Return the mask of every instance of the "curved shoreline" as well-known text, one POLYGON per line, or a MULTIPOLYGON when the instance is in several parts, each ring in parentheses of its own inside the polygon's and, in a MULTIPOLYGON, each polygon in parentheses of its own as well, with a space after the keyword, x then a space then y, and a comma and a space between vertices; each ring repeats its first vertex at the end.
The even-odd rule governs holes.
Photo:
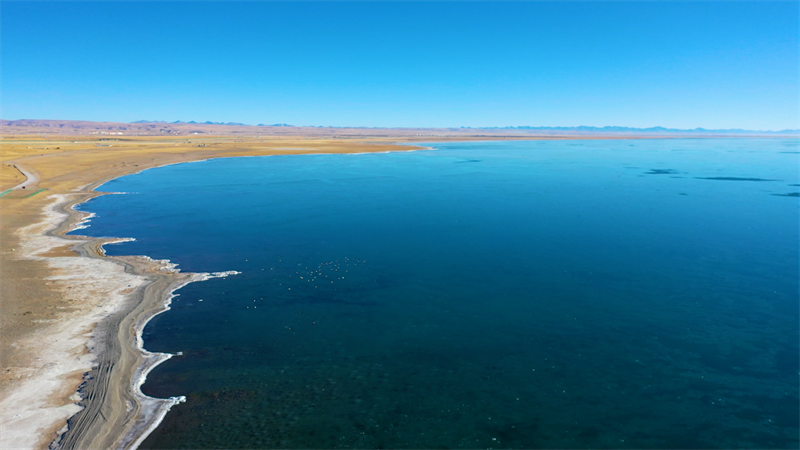
MULTIPOLYGON (((271 156, 277 153, 245 154, 214 153, 183 154, 177 158, 154 158, 142 165, 128 165, 126 170, 94 178, 90 170, 69 190, 57 190, 50 195, 39 197, 36 219, 13 231, 18 241, 14 259, 35 261, 47 268, 46 275, 35 282, 54 287, 73 309, 69 315, 39 321, 48 324, 35 334, 15 341, 13 345, 35 360, 31 370, 0 398, 1 446, 17 448, 83 449, 88 448, 136 448, 182 398, 160 399, 145 396, 140 390, 149 371, 173 355, 149 352, 142 347, 141 332, 151 318, 167 310, 174 291, 188 283, 226 274, 179 273, 169 261, 157 261, 145 256, 106 256, 103 245, 131 240, 124 237, 91 237, 65 234, 86 227, 93 214, 76 210, 75 206, 110 192, 96 192, 98 187, 114 179, 157 167, 229 157, 271 156)), ((339 154, 396 151, 412 151, 420 147, 393 144, 376 146, 351 145, 343 152, 309 148, 296 154, 339 154)), ((40 176, 41 167, 17 159, 14 164, 27 179, 16 187, 48 185, 52 176, 40 176)))
POLYGON ((45 261, 51 275, 43 279, 42 283, 60 285, 70 302, 75 302, 75 309, 65 317, 48 321, 50 325, 35 335, 19 341, 20 347, 37 352, 33 355, 43 363, 43 370, 38 370, 19 383, 11 394, 3 399, 3 408, 9 415, 14 413, 13 429, 4 431, 6 446, 32 448, 31 438, 38 440, 46 439, 50 447, 79 448, 110 447, 101 443, 102 433, 83 434, 84 439, 71 445, 80 430, 94 421, 80 418, 96 415, 119 422, 123 417, 120 413, 123 408, 128 415, 138 412, 137 405, 117 402, 124 397, 124 385, 128 385, 124 371, 131 363, 138 364, 138 358, 132 358, 121 336, 126 331, 125 320, 133 318, 129 313, 146 304, 144 290, 159 278, 168 279, 162 272, 163 262, 153 261, 145 263, 134 258, 114 259, 103 256, 102 245, 119 240, 106 238, 90 239, 78 236, 63 236, 66 232, 79 225, 87 216, 72 209, 73 205, 95 197, 100 193, 78 191, 70 194, 58 194, 47 197, 41 220, 18 230, 21 259, 45 261), (53 404, 54 399, 82 374, 84 382, 77 393, 72 389, 69 404, 53 404), (69 425, 62 427, 56 434, 56 442, 44 435, 30 436, 32 429, 44 430, 69 418, 69 425), (62 257, 47 256, 53 250, 70 246, 80 256, 62 257), (90 435, 95 445, 85 441, 90 435))
MULTIPOLYGON (((163 399, 146 396, 140 391, 151 369, 171 358, 174 354, 150 352, 144 348, 142 336, 144 328, 153 317, 169 310, 176 291, 189 283, 237 274, 239 272, 199 273, 181 272, 168 260, 155 260, 147 256, 106 256, 103 245, 134 240, 128 237, 102 238, 65 234, 86 227, 86 223, 95 214, 75 210, 75 206, 100 196, 114 194, 94 190, 119 176, 84 185, 82 198, 66 202, 58 195, 51 208, 66 217, 46 235, 73 241, 72 249, 78 253, 79 257, 99 260, 123 267, 125 272, 140 279, 141 285, 128 294, 118 309, 97 323, 92 340, 94 344, 89 346, 97 361, 78 390, 82 409, 67 419, 67 425, 49 445, 50 450, 65 449, 108 448, 135 450, 161 422, 171 407, 187 400, 182 396, 163 399)), ((220 157, 174 162, 149 167, 120 176, 126 176, 149 169, 171 165, 225 158, 220 157)), ((413 148, 375 152, 342 153, 347 154, 392 153, 396 151, 433 150, 433 147, 413 148)))
POLYGON ((23 164, 37 179, 33 185, 50 189, 50 194, 28 200, 4 200, 11 211, 24 209, 29 219, 8 230, 19 248, 3 250, 7 262, 30 260, 43 270, 32 281, 59 306, 45 306, 68 311, 46 320, 33 320, 35 332, 10 342, 17 354, 25 354, 25 365, 14 368, 16 374, 0 400, 1 445, 16 448, 136 448, 179 399, 152 399, 141 394, 139 388, 150 369, 170 356, 148 352, 139 346, 139 334, 149 319, 168 308, 169 295, 186 283, 199 280, 205 275, 176 272, 168 261, 156 261, 143 256, 105 256, 102 245, 122 241, 127 238, 94 238, 64 234, 83 227, 92 214, 75 210, 74 206, 106 193, 94 191, 101 185, 114 179, 156 167, 230 157, 401 152, 432 149, 394 139, 389 142, 298 141, 304 149, 285 153, 273 147, 287 145, 285 140, 266 143, 261 141, 205 150, 161 146, 151 151, 143 151, 134 146, 109 153, 102 149, 69 150, 61 153, 21 156, 5 163, 23 164))
POLYGON ((195 274, 177 272, 169 262, 136 256, 109 257, 105 255, 102 245, 128 240, 123 238, 88 238, 84 236, 64 236, 83 221, 87 215, 73 209, 75 205, 104 194, 93 192, 73 201, 57 196, 50 208, 65 219, 55 228, 47 232, 49 236, 73 241, 72 249, 84 258, 102 261, 109 272, 114 265, 139 282, 135 286, 128 277, 113 288, 125 293, 108 315, 97 322, 88 346, 95 359, 92 369, 84 377, 85 381, 79 390, 82 409, 69 418, 66 429, 50 444, 50 448, 131 448, 129 444, 140 442, 139 435, 149 429, 148 423, 158 421, 179 399, 157 399, 144 396, 139 389, 142 383, 137 380, 158 364, 168 359, 171 355, 146 352, 139 347, 141 330, 150 318, 168 309, 168 304, 164 300, 172 291, 199 277, 195 274))
MULTIPOLYGON (((83 408, 67 419, 67 425, 49 445, 50 449, 74 449, 99 448, 136 449, 160 423, 171 407, 186 400, 183 396, 161 399, 142 394, 141 388, 151 370, 171 358, 173 354, 147 351, 144 347, 142 336, 144 328, 153 317, 169 310, 176 291, 189 283, 238 274, 234 271, 211 273, 180 272, 170 260, 157 260, 140 255, 109 256, 105 254, 104 245, 129 241, 135 238, 121 237, 117 238, 70 235, 65 234, 88 226, 87 222, 95 214, 78 211, 73 207, 97 197, 114 193, 94 191, 98 187, 118 177, 95 182, 83 188, 88 191, 79 199, 70 201, 59 195, 49 207, 65 218, 52 229, 44 233, 48 236, 73 241, 71 248, 82 258, 98 259, 123 267, 126 273, 141 279, 141 285, 129 293, 118 309, 97 323, 89 348, 97 359, 90 372, 84 375, 85 382, 77 390, 82 399, 77 403, 83 408)), ((169 165, 203 161, 195 160, 154 166, 147 169, 169 165)), ((119 285, 123 290, 131 285, 119 285)), ((121 176, 142 172, 136 171, 121 176)))
POLYGON ((147 317, 163 311, 170 294, 195 274, 165 271, 166 267, 146 257, 126 256, 108 257, 101 246, 126 238, 93 238, 64 234, 83 227, 91 214, 74 210, 73 206, 104 194, 94 189, 114 179, 156 167, 230 157, 384 153, 432 149, 393 138, 388 142, 312 140, 296 142, 302 149, 286 153, 274 147, 288 145, 286 140, 237 144, 205 150, 160 146, 151 151, 141 151, 138 145, 108 153, 104 149, 80 148, 59 153, 23 155, 5 163, 23 164, 36 178, 35 186, 51 189, 51 195, 38 197, 18 203, 23 208, 36 207, 31 220, 9 231, 20 242, 9 261, 32 260, 47 270, 33 281, 40 285, 55 285, 38 289, 61 298, 60 304, 69 305, 71 313, 40 321, 48 324, 10 344, 27 355, 28 365, 15 368, 16 380, 0 400, 0 423, 8 432, 0 433, 0 444, 16 448, 135 448, 157 424, 175 400, 136 397, 140 381, 152 367, 166 359, 148 358, 148 352, 137 347, 137 327, 143 328, 147 317), (140 399, 149 405, 146 411, 140 399), (76 160, 90 163, 77 164, 76 160))

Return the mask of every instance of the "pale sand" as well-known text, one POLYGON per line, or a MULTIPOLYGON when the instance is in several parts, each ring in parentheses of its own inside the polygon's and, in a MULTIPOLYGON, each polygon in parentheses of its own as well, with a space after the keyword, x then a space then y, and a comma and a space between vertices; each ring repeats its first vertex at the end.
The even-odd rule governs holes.
POLYGON ((123 266, 110 261, 94 258, 54 257, 48 258, 38 255, 65 245, 86 245, 89 241, 67 239, 50 234, 69 218, 61 209, 72 200, 66 195, 53 195, 51 203, 45 211, 44 220, 19 230, 19 253, 25 259, 38 259, 46 262, 53 274, 45 279, 56 285, 67 287, 67 302, 81 302, 81 309, 62 315, 57 319, 40 319, 40 323, 50 323, 39 332, 15 343, 22 352, 36 354, 35 364, 26 368, 29 374, 10 394, 0 400, 0 421, 3 425, 0 448, 33 448, 53 438, 40 435, 41 431, 51 428, 54 423, 66 423, 67 418, 82 410, 76 403, 59 404, 52 401, 68 394, 74 402, 80 399, 72 386, 96 364, 97 352, 86 352, 86 348, 97 348, 95 326, 99 321, 120 309, 130 291, 142 287, 146 280, 141 277, 126 273, 123 266))

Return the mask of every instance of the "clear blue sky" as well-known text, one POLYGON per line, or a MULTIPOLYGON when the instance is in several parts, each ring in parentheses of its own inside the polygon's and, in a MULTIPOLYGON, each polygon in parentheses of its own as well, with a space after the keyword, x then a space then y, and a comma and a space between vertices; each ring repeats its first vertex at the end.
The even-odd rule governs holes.
POLYGON ((2 2, 0 62, 3 118, 96 120, 100 121, 183 120, 346 126, 535 126, 616 125, 642 127, 781 129, 799 127, 800 7, 798 2, 442 2, 355 2, 351 3, 205 2, 2 2))

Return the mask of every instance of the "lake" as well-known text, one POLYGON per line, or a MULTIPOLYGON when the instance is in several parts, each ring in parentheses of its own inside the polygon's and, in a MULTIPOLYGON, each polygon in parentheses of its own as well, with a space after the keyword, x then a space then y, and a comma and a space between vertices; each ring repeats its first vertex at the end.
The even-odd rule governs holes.
POLYGON ((177 263, 184 272, 240 271, 240 275, 194 283, 179 290, 171 310, 152 319, 143 333, 147 350, 182 354, 153 369, 142 390, 153 397, 187 396, 187 402, 174 407, 142 448, 793 448, 798 447, 800 248, 800 139, 738 139, 581 140, 430 143, 435 150, 387 153, 228 158, 162 167, 110 181, 97 190, 128 194, 102 196, 80 206, 97 215, 80 235, 132 237, 137 241, 106 246, 109 255, 140 254, 177 263))

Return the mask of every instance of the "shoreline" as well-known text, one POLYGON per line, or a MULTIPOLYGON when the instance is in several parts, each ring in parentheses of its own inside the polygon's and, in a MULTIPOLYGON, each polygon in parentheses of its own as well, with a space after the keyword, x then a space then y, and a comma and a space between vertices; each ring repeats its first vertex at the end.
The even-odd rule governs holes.
MULTIPOLYGON (((66 427, 49 446, 50 449, 112 448, 134 450, 157 428, 172 407, 186 401, 184 395, 165 399, 147 396, 140 390, 150 372, 156 367, 176 355, 171 353, 151 352, 144 348, 143 332, 148 322, 158 315, 169 311, 177 290, 191 283, 237 275, 236 271, 205 273, 182 272, 168 260, 155 260, 145 255, 107 256, 102 246, 136 240, 132 237, 95 238, 78 235, 65 235, 71 232, 89 227, 88 223, 95 213, 79 211, 75 207, 102 195, 114 195, 120 193, 95 191, 99 187, 119 177, 90 184, 92 194, 81 200, 53 205, 67 216, 51 234, 60 238, 84 241, 79 251, 81 257, 102 258, 124 266, 126 272, 142 278, 141 293, 135 291, 130 294, 136 305, 131 311, 123 306, 96 327, 107 330, 106 338, 118 337, 120 342, 129 342, 133 338, 136 344, 131 348, 120 348, 123 354, 127 349, 134 361, 125 365, 122 375, 130 372, 131 377, 112 377, 87 380, 77 391, 84 398, 106 398, 109 392, 114 393, 118 404, 122 399, 128 408, 125 415, 112 408, 116 422, 110 428, 117 433, 109 433, 109 416, 101 412, 104 405, 88 404, 68 419, 66 427), (156 278, 148 278, 151 272, 156 278), (127 332, 124 325, 130 326, 127 332)), ((341 155, 356 155, 433 150, 435 147, 424 147, 408 143, 404 149, 345 153, 341 155)), ((123 175, 126 176, 161 167, 226 158, 225 156, 157 165, 123 175)), ((92 372, 105 372, 107 363, 100 352, 97 356, 102 360, 92 372)), ((273 155, 233 156, 233 158, 278 156, 273 155)))
MULTIPOLYGON (((103 250, 104 245, 128 241, 128 238, 74 236, 65 234, 81 226, 92 215, 75 210, 74 206, 104 194, 92 190, 76 199, 63 195, 50 195, 44 221, 35 225, 48 228, 40 236, 52 244, 30 252, 28 257, 36 257, 62 245, 68 245, 80 255, 70 259, 89 263, 92 279, 105 275, 104 293, 117 293, 103 304, 101 308, 87 319, 97 321, 89 331, 85 345, 90 350, 83 362, 91 365, 74 397, 76 408, 71 408, 67 423, 48 444, 48 448, 131 448, 128 444, 141 441, 138 436, 149 429, 147 424, 160 421, 172 405, 180 402, 181 398, 159 399, 144 396, 139 389, 147 372, 173 355, 148 352, 140 347, 142 329, 153 316, 168 310, 173 291, 192 281, 205 279, 204 274, 180 273, 169 261, 140 256, 108 257, 103 250)), ((67 261, 67 266, 58 267, 63 271, 73 269, 72 277, 86 275, 86 263, 72 268, 67 261)), ((67 335, 77 324, 73 322, 60 335, 67 335)), ((90 288, 97 288, 96 281, 90 288)))
MULTIPOLYGON (((46 419, 51 421, 66 420, 66 425, 57 430, 53 440, 41 435, 37 447, 54 449, 109 448, 136 449, 160 423, 172 406, 185 401, 183 396, 163 399, 146 396, 140 390, 151 370, 175 355, 150 352, 143 347, 142 333, 145 326, 155 316, 169 310, 176 291, 189 283, 233 275, 239 272, 203 273, 180 272, 171 262, 139 255, 107 256, 102 246, 133 240, 129 237, 94 237, 65 234, 88 227, 87 223, 95 214, 73 209, 78 205, 100 196, 116 193, 95 191, 98 187, 114 179, 163 166, 230 157, 275 155, 220 155, 203 158, 193 158, 157 164, 85 184, 70 194, 54 194, 47 196, 42 220, 18 231, 23 259, 45 259, 53 269, 53 259, 70 259, 92 262, 92 269, 57 266, 59 270, 67 269, 73 277, 104 272, 110 276, 104 291, 123 293, 111 302, 107 302, 101 314, 90 314, 86 319, 95 321, 83 344, 88 349, 83 360, 86 371, 81 373, 82 382, 70 398, 74 402, 61 412, 60 416, 46 419), (42 255, 67 246, 79 256, 72 258, 47 258, 42 255), (36 239, 49 241, 27 249, 36 239)), ((43 377, 34 377, 26 385, 18 386, 15 391, 23 396, 11 400, 26 400, 43 377)), ((45 334, 65 339, 79 326, 87 327, 73 322, 59 333, 49 329, 45 334)), ((430 149, 409 145, 386 151, 357 153, 381 153, 430 149)), ((22 411, 20 401, 16 405, 6 397, 0 404, 22 411)), ((12 435, 3 439, 9 444, 24 440, 12 435)), ((339 154, 309 150, 308 154, 339 154)), ((27 179, 24 185, 35 184, 39 181, 27 179)))
MULTIPOLYGON (((87 299, 74 314, 62 320, 52 319, 50 326, 31 339, 47 341, 48 349, 39 352, 37 359, 45 361, 46 370, 33 373, 13 391, 11 395, 2 400, 3 410, 15 412, 10 421, 5 417, 4 439, 9 446, 30 447, 30 428, 44 423, 71 420, 78 414, 91 408, 94 397, 81 394, 81 389, 71 395, 72 403, 52 408, 52 398, 71 380, 81 381, 81 388, 99 378, 95 375, 89 379, 86 375, 104 367, 103 360, 111 353, 120 353, 118 343, 107 333, 109 322, 135 303, 132 293, 144 286, 144 279, 134 274, 126 264, 103 257, 99 250, 103 244, 117 240, 108 238, 88 239, 81 237, 67 237, 62 235, 84 219, 84 215, 72 209, 72 205, 88 200, 98 194, 48 195, 43 220, 20 230, 20 250, 24 259, 43 260, 54 274, 45 279, 49 282, 61 283, 76 297, 87 299), (81 256, 75 257, 50 257, 42 256, 68 245, 81 256)), ((69 430, 69 426, 62 426, 56 433, 56 440, 62 439, 69 430)), ((52 444, 53 437, 37 436, 38 444, 52 444)), ((36 350, 36 342, 22 342, 18 345, 29 350, 36 350)))

